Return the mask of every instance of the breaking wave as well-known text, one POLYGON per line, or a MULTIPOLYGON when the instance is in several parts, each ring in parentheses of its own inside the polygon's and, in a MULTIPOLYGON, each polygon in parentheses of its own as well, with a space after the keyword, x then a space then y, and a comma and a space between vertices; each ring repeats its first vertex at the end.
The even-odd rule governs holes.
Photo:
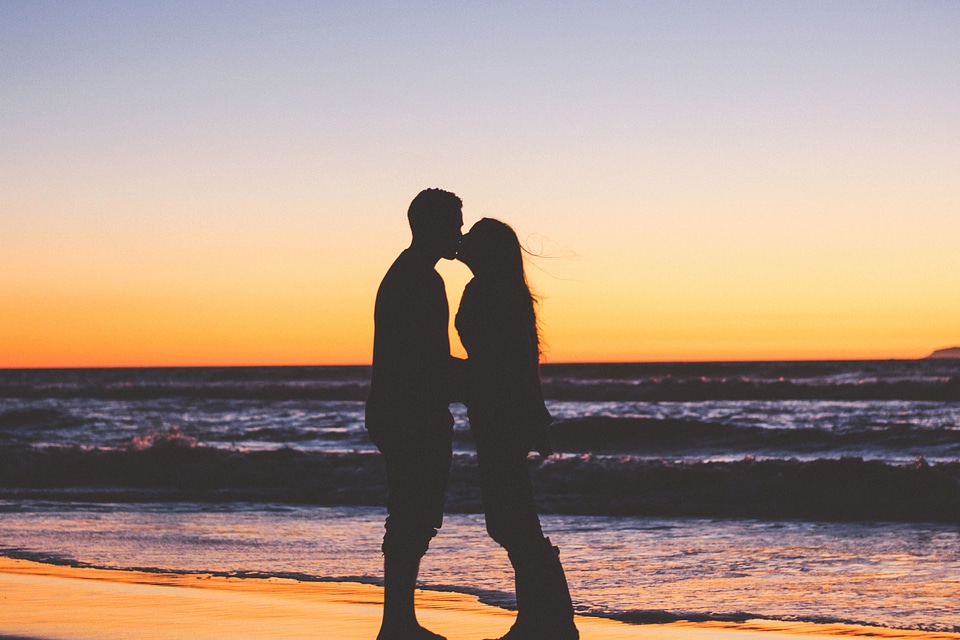
MULTIPOLYGON (((875 520, 960 523, 960 462, 929 464, 922 458, 906 466, 852 458, 804 461, 743 459, 733 462, 674 462, 623 455, 611 456, 584 454, 529 458, 540 509, 547 514, 733 517, 848 521, 875 520)), ((205 447, 173 435, 121 450, 84 449, 75 447, 0 447, 0 497, 111 501, 241 501, 320 504, 383 505, 386 499, 386 479, 380 454, 307 452, 290 449, 246 452, 205 447)), ((447 505, 449 512, 482 512, 474 455, 454 455, 447 505)))

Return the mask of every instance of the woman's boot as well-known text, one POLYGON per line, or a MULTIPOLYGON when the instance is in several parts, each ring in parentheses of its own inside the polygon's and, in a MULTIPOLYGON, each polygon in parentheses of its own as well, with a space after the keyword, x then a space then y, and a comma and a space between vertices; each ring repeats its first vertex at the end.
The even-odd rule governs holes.
POLYGON ((527 626, 533 618, 534 603, 530 600, 531 592, 530 578, 531 574, 524 565, 524 557, 520 554, 508 554, 515 573, 515 592, 517 607, 517 618, 507 633, 498 640, 522 640, 527 637, 528 630, 527 626))
POLYGON ((514 567, 518 613, 516 620, 510 631, 499 640, 578 640, 579 633, 574 623, 572 603, 564 572, 560 562, 558 549, 551 544, 548 538, 544 538, 543 543, 526 553, 515 553, 509 554, 514 567))

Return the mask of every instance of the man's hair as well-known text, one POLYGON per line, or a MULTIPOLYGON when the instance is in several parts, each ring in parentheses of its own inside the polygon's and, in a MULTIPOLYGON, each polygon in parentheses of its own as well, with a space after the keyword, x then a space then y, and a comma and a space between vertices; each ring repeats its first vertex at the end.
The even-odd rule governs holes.
POLYGON ((407 215, 410 227, 414 236, 421 234, 429 235, 438 223, 443 223, 447 218, 462 211, 462 200, 453 193, 436 188, 429 188, 422 191, 414 198, 409 207, 407 215))

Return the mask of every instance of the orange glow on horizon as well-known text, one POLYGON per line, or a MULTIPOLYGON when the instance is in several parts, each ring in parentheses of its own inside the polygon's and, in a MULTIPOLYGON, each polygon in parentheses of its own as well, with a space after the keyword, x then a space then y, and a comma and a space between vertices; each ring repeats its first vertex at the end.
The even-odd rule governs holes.
MULTIPOLYGON (((191 296, 159 300, 127 298, 93 301, 51 297, 14 300, 0 311, 0 368, 309 365, 369 365, 373 334, 372 293, 369 300, 343 309, 331 304, 270 300, 210 300, 191 296)), ((557 300, 546 301, 543 315, 544 363, 587 362, 911 359, 927 357, 933 350, 958 343, 949 319, 928 319, 923 331, 899 332, 896 320, 865 327, 854 318, 846 321, 832 317, 722 316, 693 321, 666 313, 641 317, 617 310, 599 315, 592 306, 563 310, 557 300)), ((454 356, 466 356, 452 327, 458 291, 451 289, 451 346, 454 356)))
MULTIPOLYGON (((95 254, 88 261, 70 251, 0 256, 0 294, 0 368, 319 365, 369 364, 372 352, 374 298, 381 277, 404 243, 402 223, 387 236, 378 237, 360 252, 347 244, 315 249, 309 237, 274 238, 268 246, 242 235, 212 253, 203 246, 179 248, 164 240, 136 270, 123 261, 128 257, 95 254)), ((820 257, 798 267, 763 248, 746 248, 731 258, 695 250, 696 260, 680 259, 650 241, 646 252, 629 262, 624 251, 609 255, 588 246, 584 258, 534 261, 529 273, 535 290, 543 294, 541 308, 545 362, 583 362, 915 359, 960 342, 954 318, 960 317, 960 300, 944 295, 934 272, 945 267, 938 261, 910 263, 919 273, 908 281, 897 264, 880 264, 866 277, 861 266, 840 256, 820 257)), ((450 310, 450 338, 453 355, 465 356, 452 325, 460 295, 471 274, 461 263, 441 261, 437 268, 445 280, 450 310)))
MULTIPOLYGON (((359 275, 359 282, 286 283, 282 280, 264 282, 247 290, 201 283, 192 287, 156 287, 150 290, 107 288, 76 292, 23 290, 5 294, 0 313, 0 368, 319 365, 369 365, 372 353, 373 306, 379 274, 371 268, 359 275)), ((627 297, 578 283, 547 280, 541 290, 554 289, 541 303, 545 362, 586 362, 915 359, 960 342, 954 323, 960 309, 916 299, 914 310, 843 300, 841 296, 804 299, 801 291, 790 305, 751 300, 732 292, 697 301, 649 289, 627 297)), ((462 265, 449 264, 438 267, 447 281, 452 354, 466 356, 452 327, 460 293, 471 275, 462 265)))

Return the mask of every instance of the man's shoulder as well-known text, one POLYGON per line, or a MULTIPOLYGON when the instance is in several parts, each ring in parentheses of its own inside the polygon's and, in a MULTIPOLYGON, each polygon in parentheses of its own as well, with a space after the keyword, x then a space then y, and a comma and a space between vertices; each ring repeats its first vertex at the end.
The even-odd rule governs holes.
POLYGON ((432 305, 432 300, 442 298, 446 301, 444 281, 441 276, 431 267, 413 259, 406 252, 400 254, 387 272, 380 284, 377 295, 377 307, 384 305, 418 306, 426 304, 432 305))
POLYGON ((442 287, 443 279, 433 267, 415 259, 409 251, 405 249, 394 261, 382 280, 381 287, 388 286, 395 286, 403 288, 423 286, 424 287, 435 286, 438 282, 442 287))

